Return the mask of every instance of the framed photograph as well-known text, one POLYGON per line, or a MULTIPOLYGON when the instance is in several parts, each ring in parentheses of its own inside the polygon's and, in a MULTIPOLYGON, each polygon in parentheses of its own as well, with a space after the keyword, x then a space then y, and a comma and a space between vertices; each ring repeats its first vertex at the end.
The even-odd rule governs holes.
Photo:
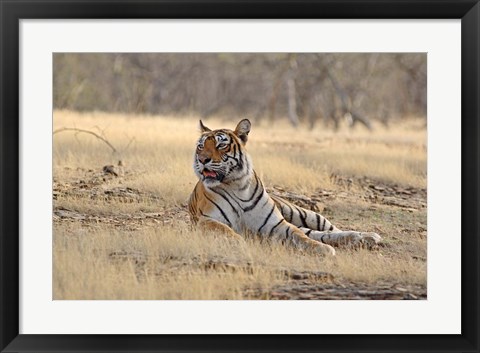
POLYGON ((310 1, 306 2, 164 1, 70 1, 40 2, 2 1, 1 78, 1 279, 0 348, 2 352, 99 351, 259 351, 451 351, 478 352, 478 279, 479 24, 480 6, 477 1, 310 1))

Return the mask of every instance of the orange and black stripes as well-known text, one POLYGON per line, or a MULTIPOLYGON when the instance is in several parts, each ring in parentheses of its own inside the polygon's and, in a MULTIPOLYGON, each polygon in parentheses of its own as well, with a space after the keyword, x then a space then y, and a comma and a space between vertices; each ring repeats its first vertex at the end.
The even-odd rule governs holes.
POLYGON ((323 216, 313 211, 304 209, 298 206, 294 205, 283 199, 275 195, 270 195, 286 220, 291 223, 298 227, 301 227, 319 231, 333 231, 338 229, 335 226, 323 216))

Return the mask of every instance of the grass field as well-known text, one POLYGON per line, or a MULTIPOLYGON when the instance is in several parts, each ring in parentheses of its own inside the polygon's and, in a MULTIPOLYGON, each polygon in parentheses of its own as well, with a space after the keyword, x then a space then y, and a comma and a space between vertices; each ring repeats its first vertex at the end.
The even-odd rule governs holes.
MULTIPOLYGON (((64 127, 85 129, 105 138, 117 149, 116 153, 100 139, 87 133, 65 131, 54 134, 53 167, 53 225, 53 299, 425 299, 427 274, 426 141, 427 135, 424 120, 411 118, 387 128, 377 125, 372 133, 360 128, 352 130, 344 128, 336 133, 319 126, 312 130, 301 127, 295 130, 285 123, 253 122, 248 145, 256 170, 271 191, 291 196, 308 207, 318 209, 340 229, 378 232, 383 238, 382 246, 377 251, 338 249, 335 258, 323 258, 253 238, 241 243, 211 234, 202 234, 191 227, 186 208, 187 199, 196 182, 192 167, 194 147, 199 133, 197 117, 134 116, 63 111, 54 111, 54 130, 64 127), (120 176, 104 175, 102 167, 122 160, 124 167, 120 176)), ((208 119, 203 123, 212 128, 235 127, 237 120, 208 119)))

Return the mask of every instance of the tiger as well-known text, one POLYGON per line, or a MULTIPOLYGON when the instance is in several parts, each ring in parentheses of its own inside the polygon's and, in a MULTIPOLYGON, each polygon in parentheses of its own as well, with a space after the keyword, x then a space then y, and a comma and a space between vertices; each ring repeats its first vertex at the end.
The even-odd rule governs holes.
POLYGON ((282 198, 267 192, 263 183, 253 168, 252 160, 246 149, 246 145, 251 128, 251 122, 247 119, 242 119, 233 131, 225 128, 213 130, 204 125, 201 119, 199 123, 201 135, 197 142, 194 157, 193 168, 198 180, 188 200, 188 211, 193 225, 212 232, 225 234, 238 239, 245 239, 240 234, 253 234, 292 246, 297 249, 323 255, 335 255, 335 247, 341 246, 364 247, 374 248, 381 242, 381 237, 375 232, 342 231, 320 214, 293 204, 282 198))

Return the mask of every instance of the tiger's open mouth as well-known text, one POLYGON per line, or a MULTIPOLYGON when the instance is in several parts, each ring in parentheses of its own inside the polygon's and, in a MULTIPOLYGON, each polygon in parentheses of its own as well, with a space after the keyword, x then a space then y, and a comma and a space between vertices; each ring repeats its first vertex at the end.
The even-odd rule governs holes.
POLYGON ((205 179, 212 179, 221 181, 223 179, 224 175, 221 174, 211 170, 205 169, 204 169, 202 173, 205 179))

